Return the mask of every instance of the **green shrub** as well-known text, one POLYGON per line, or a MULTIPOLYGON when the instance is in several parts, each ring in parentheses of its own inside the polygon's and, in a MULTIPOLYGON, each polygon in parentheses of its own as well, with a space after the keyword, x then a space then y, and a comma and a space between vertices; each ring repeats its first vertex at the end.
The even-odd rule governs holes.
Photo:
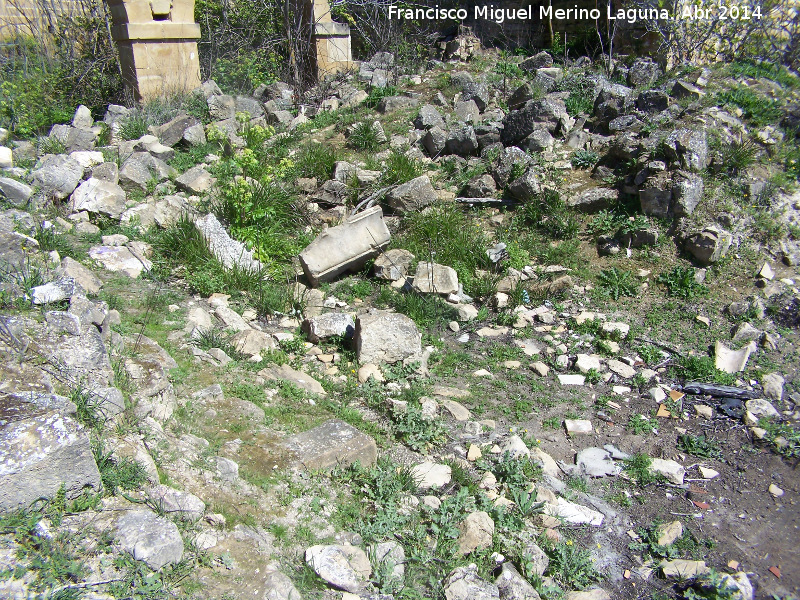
POLYGON ((716 368, 714 358, 707 356, 687 356, 685 357, 679 357, 676 364, 671 369, 685 381, 694 381, 709 382, 727 385, 735 384, 736 376, 720 370, 716 368))
POLYGON ((476 269, 489 270, 491 266, 485 251, 492 245, 489 236, 457 206, 452 204, 431 207, 423 212, 416 213, 407 218, 405 231, 396 242, 396 246, 409 250, 420 260, 429 260, 449 266, 455 269, 468 294, 482 296, 487 290, 487 280, 476 276, 476 269))
POLYGON ((378 87, 372 87, 369 92, 367 99, 364 100, 364 105, 370 108, 375 108, 384 97, 393 96, 397 95, 398 89, 394 86, 389 85, 382 88, 378 87))
POLYGON ((33 36, 20 36, 4 40, 0 67, 0 127, 9 128, 17 137, 30 138, 47 133, 53 124, 70 122, 77 104, 85 104, 95 113, 105 110, 109 102, 121 103, 123 99, 123 86, 119 70, 116 46, 111 39, 102 8, 88 16, 84 13, 78 16, 62 15, 53 16, 50 30, 33 36))
POLYGON ((691 455, 703 458, 722 458, 722 453, 718 443, 712 439, 702 435, 696 436, 685 434, 679 436, 678 441, 679 448, 691 455))
POLYGON ((538 198, 524 205, 522 211, 523 222, 533 225, 550 238, 563 240, 575 237, 579 230, 579 225, 574 215, 568 208, 558 191, 548 188, 541 193, 538 198))
POLYGON ((397 409, 393 411, 394 428, 400 439, 415 451, 427 452, 445 442, 447 438, 447 430, 443 422, 437 418, 430 418, 423 416, 421 408, 410 403, 403 409, 397 409))

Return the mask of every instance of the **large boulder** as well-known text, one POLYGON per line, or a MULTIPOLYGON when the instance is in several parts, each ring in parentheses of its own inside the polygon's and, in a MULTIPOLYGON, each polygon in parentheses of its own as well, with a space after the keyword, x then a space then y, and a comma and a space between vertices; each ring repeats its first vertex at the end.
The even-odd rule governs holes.
POLYGON ((72 195, 72 208, 74 212, 85 211, 92 213, 103 214, 117 220, 126 209, 126 194, 122 187, 115 183, 94 178, 90 178, 79 185, 72 195))
POLYGON ((456 272, 453 268, 435 263, 420 261, 417 266, 413 287, 418 293, 433 293, 446 295, 457 292, 459 288, 458 277, 456 272))
POLYGON ((673 213, 677 216, 687 216, 692 214, 701 201, 703 196, 704 188, 703 178, 698 174, 682 171, 677 171, 673 177, 672 195, 673 205, 673 213))
POLYGON ((684 245, 684 250, 689 253, 702 265, 707 265, 715 263, 725 256, 732 242, 732 238, 730 233, 714 226, 709 226, 700 231, 690 234, 685 238, 684 245))
MULTIPOLYGON (((154 133, 163 145, 172 147, 185 140, 186 132, 201 123, 200 120, 193 116, 185 114, 180 114, 164 124, 154 128, 154 133)), ((201 126, 200 131, 203 131, 201 126)))
POLYGON ((474 155, 479 149, 477 138, 473 127, 464 123, 460 123, 448 131, 445 142, 445 152, 448 154, 455 154, 463 157, 474 155))
POLYGON ((418 129, 430 130, 434 127, 438 127, 443 130, 446 127, 444 119, 436 108, 436 107, 430 104, 426 104, 420 109, 419 113, 414 120, 414 126, 418 129))
POLYGON ((594 114, 596 122, 603 127, 607 128, 609 123, 613 120, 628 113, 632 108, 632 90, 625 86, 617 84, 606 86, 599 94, 595 101, 594 110, 594 114))
POLYGON ((333 419, 305 432, 291 436, 286 441, 286 447, 297 457, 297 462, 305 468, 315 470, 332 468, 338 466, 347 466, 357 462, 362 466, 367 467, 374 465, 377 460, 377 446, 375 440, 352 426, 338 419, 333 419))
POLYGON ((648 57, 635 59, 627 73, 628 84, 633 87, 639 87, 652 85, 658 78, 662 72, 658 64, 648 57))
POLYGON ((326 313, 321 315, 308 318, 304 320, 302 327, 310 342, 317 344, 320 340, 327 339, 333 337, 338 337, 344 339, 353 337, 355 330, 355 325, 351 316, 345 313, 326 313))
POLYGON ((357 317, 355 339, 358 359, 361 364, 370 363, 377 364, 382 362, 389 363, 404 362, 404 364, 420 361, 422 356, 421 334, 413 320, 403 314, 377 310, 372 310, 357 317))
POLYGON ((149 510, 134 510, 123 512, 115 521, 115 535, 122 549, 135 559, 145 562, 152 570, 159 570, 166 565, 180 562, 183 556, 183 541, 176 525, 166 518, 157 515, 149 510))
POLYGON ((74 405, 69 408, 66 399, 61 399, 62 406, 53 411, 54 401, 45 402, 40 398, 5 395, 0 400, 3 427, 0 431, 0 513, 26 507, 40 498, 52 498, 64 487, 67 498, 74 499, 86 489, 99 492, 101 485, 100 474, 96 465, 89 437, 83 429, 67 412, 74 412, 74 405))
POLYGON ((483 112, 486 108, 490 100, 489 95, 488 88, 484 83, 474 82, 468 82, 462 86, 461 101, 474 101, 479 111, 483 112))
POLYGON ((407 214, 416 212, 432 204, 437 200, 438 196, 432 185, 427 175, 422 175, 389 191, 386 196, 386 201, 388 205, 395 212, 399 214, 407 214))
POLYGON ((519 147, 515 146, 510 146, 501 151, 493 168, 492 174, 498 187, 503 188, 509 183, 515 170, 527 168, 533 163, 533 159, 519 147))
POLYGON ((31 173, 31 180, 44 196, 61 200, 68 197, 76 189, 84 174, 84 169, 77 161, 64 155, 48 155, 42 159, 41 165, 31 173))
POLYGON ((24 206, 30 199, 33 194, 33 189, 29 186, 23 183, 13 179, 4 177, 0 177, 0 196, 14 206, 24 206))
POLYGON ((127 191, 133 191, 138 189, 146 191, 150 182, 154 180, 158 182, 163 181, 176 174, 176 171, 162 160, 155 157, 148 152, 135 152, 124 162, 119 172, 119 184, 127 191))
POLYGON ((443 582, 444 593, 446 600, 499 600, 500 596, 499 590, 497 586, 480 578, 477 572, 476 565, 472 564, 466 567, 458 567, 449 573, 443 582))
POLYGON ((520 109, 509 113, 503 121, 504 127, 501 136, 502 142, 506 145, 515 144, 525 139, 536 129, 542 127, 552 133, 556 132, 563 120, 570 118, 563 100, 554 96, 549 96, 538 100, 530 100, 520 109))
POLYGON ((706 131, 702 129, 695 129, 681 128, 671 133, 665 141, 664 146, 671 161, 678 162, 683 169, 693 172, 701 172, 709 165, 709 151, 706 131))
POLYGON ((369 560, 361 548, 349 545, 319 545, 308 548, 305 553, 306 563, 323 579, 336 588, 355 594, 365 587, 371 573, 371 568, 369 560))

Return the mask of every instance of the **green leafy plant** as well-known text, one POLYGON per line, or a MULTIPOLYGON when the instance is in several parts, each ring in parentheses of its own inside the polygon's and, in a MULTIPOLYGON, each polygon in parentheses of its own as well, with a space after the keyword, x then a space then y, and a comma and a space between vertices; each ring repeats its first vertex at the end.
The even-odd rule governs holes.
POLYGON ((693 380, 707 382, 711 382, 726 385, 731 385, 735 383, 736 376, 717 369, 713 358, 708 356, 687 356, 677 358, 677 364, 673 365, 671 369, 677 374, 687 381, 693 380))
POLYGON ((147 480, 147 475, 141 464, 127 457, 119 458, 114 457, 111 452, 105 453, 103 441, 99 440, 94 444, 93 451, 105 492, 115 496, 118 490, 132 490, 139 489, 147 480))
POLYGON ((598 288, 601 293, 615 300, 615 301, 624 296, 636 297, 638 293, 639 285, 634 276, 630 271, 624 271, 612 266, 611 268, 602 270, 597 277, 598 288))
POLYGON ((543 545, 543 548, 550 558, 549 564, 545 573, 551 576, 562 585, 568 589, 582 589, 602 578, 595 568, 591 554, 588 550, 580 548, 573 541, 568 539, 563 543, 543 545))
POLYGON ((421 408, 409 403, 404 409, 395 409, 393 412, 394 428, 399 437, 414 450, 425 452, 443 443, 446 439, 446 429, 443 422, 436 418, 426 418, 423 414, 421 408))
POLYGON ((791 459, 797 459, 800 455, 800 428, 785 422, 775 422, 765 418, 759 419, 758 425, 766 431, 764 439, 780 454, 791 459))
POLYGON ((678 264, 670 272, 660 274, 656 281, 667 288, 668 295, 688 299, 692 299, 707 294, 708 288, 696 281, 696 270, 692 267, 682 267, 678 264))
POLYGON ((572 153, 571 162, 574 169, 591 169, 598 163, 600 156, 595 152, 590 150, 580 149, 572 153))
POLYGON ((626 473, 642 487, 662 480, 664 477, 649 470, 652 464, 652 460, 647 454, 639 453, 625 460, 623 468, 626 473))
POLYGON ((679 448, 691 455, 706 458, 722 458, 722 452, 717 442, 703 435, 695 436, 687 434, 679 435, 678 442, 679 448))

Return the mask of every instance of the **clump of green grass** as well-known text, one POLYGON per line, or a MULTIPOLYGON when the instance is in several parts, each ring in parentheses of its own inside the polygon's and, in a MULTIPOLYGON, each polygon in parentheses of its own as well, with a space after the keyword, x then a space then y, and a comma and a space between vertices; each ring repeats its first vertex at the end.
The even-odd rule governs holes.
POLYGON ((797 459, 800 455, 800 429, 786 422, 774 422, 766 418, 759 419, 758 425, 767 431, 764 439, 773 447, 776 452, 790 459, 797 459))
POLYGON ((721 106, 727 104, 737 106, 742 110, 745 117, 754 125, 759 127, 779 122, 782 116, 782 112, 780 102, 762 95, 758 94, 749 88, 743 86, 739 86, 728 90, 717 92, 715 100, 721 106))
POLYGON ((297 153, 294 159, 296 171, 298 177, 316 178, 319 184, 331 178, 334 168, 335 163, 340 160, 337 149, 331 145, 320 143, 310 143, 297 153))
POLYGON ((384 97, 393 96, 398 95, 398 89, 394 86, 390 85, 382 88, 378 87, 372 87, 369 92, 368 97, 364 100, 363 104, 369 108, 375 108, 384 97))
POLYGON ((371 122, 367 121, 363 121, 354 126, 348 138, 348 144, 354 148, 367 151, 374 151, 379 147, 380 143, 378 133, 371 122))
POLYGON ((415 159, 399 151, 393 151, 386 162, 386 167, 382 175, 382 183, 387 185, 402 184, 422 175, 424 171, 422 164, 415 159))
POLYGON ((420 260, 430 260, 454 268, 467 293, 473 295, 480 295, 481 280, 476 274, 476 270, 489 270, 491 266, 485 250, 492 246, 490 237, 455 204, 435 206, 423 212, 413 214, 405 220, 405 231, 398 239, 397 246, 409 250, 420 260))
POLYGON ((626 473, 642 487, 663 480, 662 476, 651 471, 652 459, 647 455, 643 453, 639 453, 625 460, 623 468, 626 473))
POLYGON ((758 62, 746 59, 740 59, 731 63, 727 66, 727 70, 730 75, 734 77, 765 78, 770 79, 780 84, 785 88, 794 89, 800 88, 800 79, 783 66, 775 63, 765 62, 758 62))
POLYGON ((249 269, 237 268, 226 269, 211 253, 205 241, 189 217, 183 217, 170 227, 153 235, 151 241, 155 251, 154 262, 154 275, 166 278, 178 273, 183 276, 190 288, 205 296, 218 292, 241 296, 244 291, 247 295, 247 302, 261 314, 269 314, 286 310, 289 305, 287 286, 266 279, 265 273, 249 269))
POLYGON ((593 110, 595 98, 593 82, 584 74, 580 72, 568 73, 556 84, 555 91, 567 91, 571 93, 564 102, 568 113, 572 116, 576 116, 580 114, 591 114, 593 110))
POLYGON ((574 215, 567 207, 558 190, 548 188, 542 192, 538 198, 524 205, 521 212, 521 216, 524 222, 535 227, 544 234, 553 239, 560 240, 569 240, 575 237, 579 229, 578 223, 574 215))
POLYGON ((721 160, 725 173, 731 176, 735 176, 743 172, 754 163, 758 152, 758 147, 751 139, 745 139, 740 142, 735 141, 729 145, 723 147, 721 153, 721 160))
POLYGON ((419 327, 426 329, 439 325, 441 326, 457 318, 457 313, 453 307, 437 296, 412 292, 396 292, 388 286, 383 286, 375 299, 377 305, 388 306, 414 320, 419 327))
POLYGON ((713 358, 708 356, 687 356, 677 358, 677 364, 672 367, 673 374, 679 377, 685 381, 694 381, 709 382, 727 385, 735 384, 736 376, 717 369, 713 358))

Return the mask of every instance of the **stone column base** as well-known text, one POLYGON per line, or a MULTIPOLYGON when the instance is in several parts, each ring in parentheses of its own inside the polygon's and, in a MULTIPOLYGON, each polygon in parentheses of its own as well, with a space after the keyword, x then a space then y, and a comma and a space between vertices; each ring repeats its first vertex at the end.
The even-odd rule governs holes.
POLYGON ((317 23, 314 28, 314 41, 317 77, 321 79, 325 77, 353 67, 350 40, 350 30, 347 24, 329 21, 317 23))

